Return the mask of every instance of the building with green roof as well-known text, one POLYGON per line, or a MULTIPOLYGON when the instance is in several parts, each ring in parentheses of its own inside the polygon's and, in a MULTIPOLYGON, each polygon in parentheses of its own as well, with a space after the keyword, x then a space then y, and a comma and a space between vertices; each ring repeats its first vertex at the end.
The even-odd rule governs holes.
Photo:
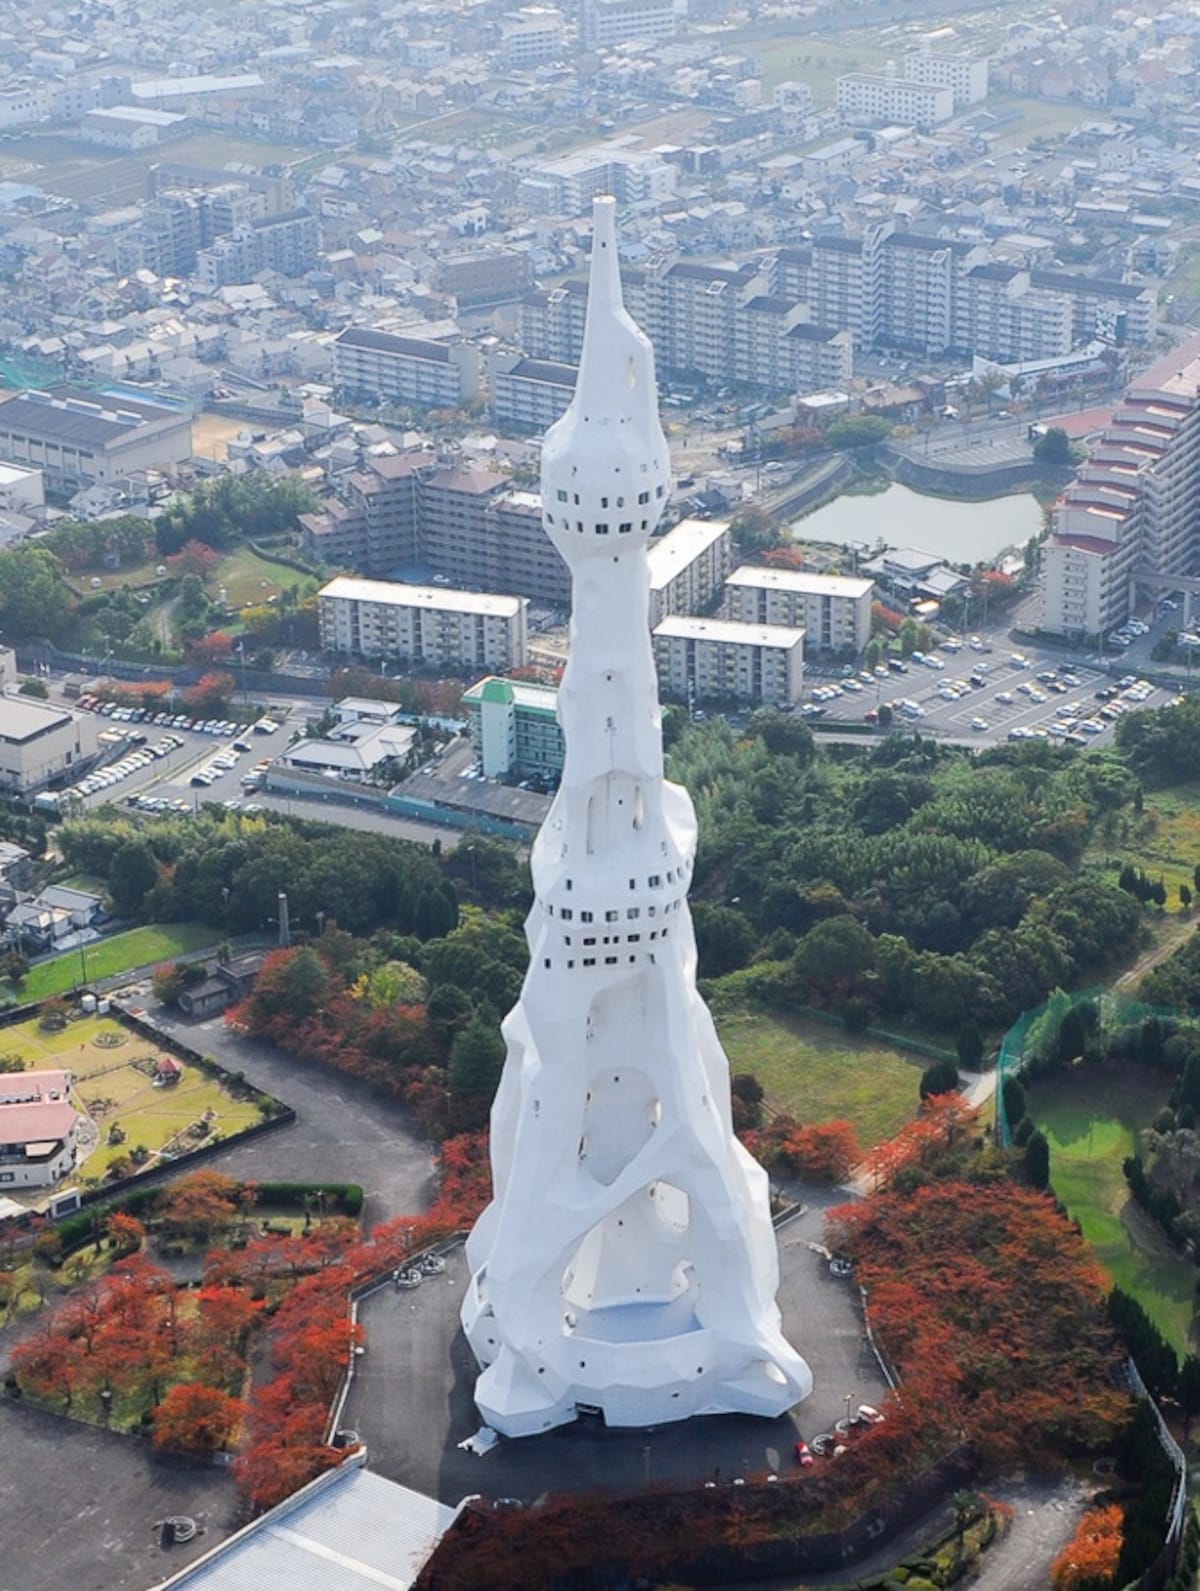
POLYGON ((464 694, 463 702, 468 714, 471 736, 482 771, 488 777, 503 777, 511 773, 541 777, 558 775, 563 768, 564 742, 557 716, 557 691, 552 687, 490 676, 479 681, 464 694))

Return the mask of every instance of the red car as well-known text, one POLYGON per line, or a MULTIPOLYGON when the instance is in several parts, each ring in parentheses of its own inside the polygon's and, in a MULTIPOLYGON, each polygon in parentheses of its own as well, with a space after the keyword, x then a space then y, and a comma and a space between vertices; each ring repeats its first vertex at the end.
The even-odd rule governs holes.
POLYGON ((814 1463, 814 1459, 807 1443, 803 1440, 798 1440, 795 1444, 795 1453, 798 1464, 802 1467, 811 1467, 814 1463))

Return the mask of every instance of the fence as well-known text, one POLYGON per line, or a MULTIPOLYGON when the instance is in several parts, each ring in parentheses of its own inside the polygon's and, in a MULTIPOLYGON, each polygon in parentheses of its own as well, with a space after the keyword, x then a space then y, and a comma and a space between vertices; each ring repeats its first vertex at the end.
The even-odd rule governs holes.
POLYGON ((999 1051, 996 1096, 996 1128, 998 1141, 1006 1148, 1012 1147, 1011 1129, 1004 1102, 1004 1085, 1007 1078, 1021 1078, 1032 1064, 1048 1054, 1047 1044, 1056 1042, 1061 1020, 1071 1009, 1091 1002, 1098 1009, 1100 1033, 1110 1033, 1120 1026, 1129 1026, 1151 1017, 1179 1022, 1186 1014, 1172 1008, 1153 1005, 1122 996, 1109 989, 1094 988, 1067 996, 1060 992, 1043 1004, 1023 1014, 1005 1035, 999 1051), (1053 1009, 1060 1014, 1051 1034, 1048 1023, 1043 1023, 1053 1009))
POLYGON ((1153 1414, 1159 1441, 1176 1472, 1162 1551, 1137 1582, 1138 1591, 1156 1591, 1173 1572, 1182 1540, 1188 1503, 1188 1474, 1186 1457, 1169 1430, 1157 1405, 1143 1382, 1134 1360, 1130 1357, 1125 1366, 1130 1386, 1136 1396, 1148 1402, 1153 1414))

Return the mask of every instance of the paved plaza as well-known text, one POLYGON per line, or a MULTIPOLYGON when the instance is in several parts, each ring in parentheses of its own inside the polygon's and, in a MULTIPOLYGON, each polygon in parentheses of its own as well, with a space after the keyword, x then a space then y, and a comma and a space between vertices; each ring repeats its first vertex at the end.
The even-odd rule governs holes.
POLYGON ((780 1235, 781 1285, 779 1296, 786 1333, 814 1371, 814 1393, 790 1415, 773 1421, 736 1415, 701 1418, 647 1431, 608 1430, 585 1421, 533 1438, 502 1442, 482 1459, 457 1447, 482 1424, 472 1401, 475 1367, 457 1318, 468 1275, 461 1247, 451 1253, 445 1275, 428 1278, 413 1292, 386 1287, 364 1301, 360 1314, 369 1343, 345 1409, 344 1422, 367 1443, 370 1468, 452 1504, 473 1493, 533 1500, 546 1492, 641 1488, 648 1482, 690 1485, 795 1469, 793 1445, 799 1433, 811 1438, 845 1414, 847 1393, 853 1404, 881 1401, 885 1384, 863 1336, 856 1286, 830 1276, 828 1264, 807 1246, 822 1239, 824 1208, 845 1198, 823 1190, 811 1198, 808 1213, 790 1222, 780 1235))

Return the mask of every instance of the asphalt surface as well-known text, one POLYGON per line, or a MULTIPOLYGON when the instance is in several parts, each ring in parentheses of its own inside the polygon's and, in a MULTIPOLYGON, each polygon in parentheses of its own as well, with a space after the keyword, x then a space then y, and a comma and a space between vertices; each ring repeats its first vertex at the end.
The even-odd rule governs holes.
POLYGON ((426 1279, 414 1292, 383 1287, 359 1308, 368 1341, 344 1413, 344 1425, 357 1431, 367 1445, 373 1470, 453 1504, 474 1493, 532 1501, 544 1493, 596 1489, 636 1490, 648 1482, 696 1486, 769 1473, 795 1474, 794 1443, 830 1429, 851 1404, 882 1402, 887 1388, 864 1337, 856 1287, 830 1276, 827 1262, 807 1246, 822 1239, 825 1209, 848 1195, 812 1188, 809 1211, 780 1232, 780 1304, 786 1334, 811 1365, 814 1393, 787 1416, 774 1420, 734 1416, 707 1417, 649 1430, 620 1431, 580 1422, 529 1441, 504 1441, 481 1458, 457 1446, 482 1424, 471 1397, 476 1368, 459 1325, 459 1308, 468 1277, 462 1249, 450 1254, 446 1275, 426 1279))
MULTIPOLYGON (((239 1526, 238 1499, 231 1477, 222 1469, 166 1466, 145 1443, 58 1419, 0 1397, 0 1591, 144 1591, 209 1549, 239 1526), (175 1512, 198 1518, 206 1532, 187 1546, 162 1549, 155 1522, 175 1512)), ((233 1034, 219 1020, 194 1024, 168 1017, 162 1026, 294 1107, 297 1123, 220 1153, 206 1164, 231 1175, 258 1180, 359 1181, 365 1189, 364 1222, 368 1228, 395 1215, 427 1206, 435 1179, 431 1146, 414 1135, 399 1106, 350 1079, 343 1079, 233 1034)), ((161 1014, 152 998, 135 995, 129 1003, 161 1014)), ((0 1364, 3 1358, 14 1331, 0 1333, 0 1364)))

